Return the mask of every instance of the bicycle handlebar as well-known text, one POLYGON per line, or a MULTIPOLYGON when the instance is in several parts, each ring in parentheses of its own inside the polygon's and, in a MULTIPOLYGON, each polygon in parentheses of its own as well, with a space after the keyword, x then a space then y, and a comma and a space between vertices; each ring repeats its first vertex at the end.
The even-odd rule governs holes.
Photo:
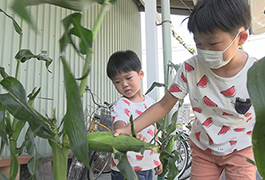
POLYGON ((86 85, 85 90, 85 91, 90 93, 92 95, 92 99, 94 103, 95 104, 100 107, 106 108, 110 109, 111 108, 113 104, 111 104, 105 101, 104 104, 99 104, 101 103, 96 102, 95 98, 96 94, 90 89, 88 85, 86 85))

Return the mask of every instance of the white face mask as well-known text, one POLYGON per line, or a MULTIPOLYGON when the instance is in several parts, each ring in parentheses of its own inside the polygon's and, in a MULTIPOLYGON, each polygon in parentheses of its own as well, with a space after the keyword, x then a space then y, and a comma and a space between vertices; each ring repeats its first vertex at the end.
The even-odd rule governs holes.
POLYGON ((224 51, 220 51, 204 50, 197 48, 198 57, 201 63, 205 66, 213 69, 217 69, 224 66, 229 63, 232 58, 233 58, 236 53, 238 49, 238 47, 235 52, 229 60, 225 61, 223 59, 223 54, 233 43, 241 31, 239 31, 233 40, 224 51))

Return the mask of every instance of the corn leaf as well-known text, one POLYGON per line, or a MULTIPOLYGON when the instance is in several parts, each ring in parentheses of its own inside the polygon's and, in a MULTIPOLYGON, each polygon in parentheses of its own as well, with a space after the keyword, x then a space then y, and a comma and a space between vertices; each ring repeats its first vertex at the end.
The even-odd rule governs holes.
POLYGON ((42 51, 40 54, 36 55, 32 53, 29 49, 24 49, 20 50, 16 55, 15 58, 21 62, 23 63, 31 59, 31 58, 35 58, 39 60, 45 61, 46 63, 46 67, 48 71, 48 72, 52 73, 51 72, 48 68, 51 63, 52 63, 52 59, 47 56, 47 51, 42 51))
POLYGON ((174 180, 178 173, 178 170, 175 163, 176 162, 178 158, 178 153, 180 152, 175 151, 170 154, 173 155, 169 157, 168 161, 168 165, 169 171, 167 175, 167 179, 170 180, 174 180))
POLYGON ((70 145, 71 149, 76 157, 80 160, 88 167, 89 167, 88 158, 88 150, 87 135, 84 122, 83 108, 82 106, 81 97, 78 88, 78 86, 72 74, 71 73, 67 64, 64 57, 60 56, 63 64, 64 70, 64 74, 66 90, 67 110, 67 111, 63 119, 64 124, 64 128, 68 136, 70 143, 70 145))
POLYGON ((63 25, 65 30, 65 32, 61 38, 59 42, 60 42, 60 51, 63 52, 64 52, 68 44, 71 44, 77 53, 86 54, 92 47, 92 40, 93 34, 92 36, 92 31, 86 28, 81 25, 81 21, 82 15, 79 13, 73 13, 65 18, 63 21, 63 25), (75 40, 72 38, 75 37, 79 38, 79 46, 75 45, 75 40))
POLYGON ((10 161, 11 165, 9 175, 9 179, 15 179, 16 175, 17 176, 19 164, 18 163, 18 154, 16 149, 16 147, 17 149, 16 144, 17 146, 16 141, 12 140, 10 142, 10 161))
POLYGON ((265 155, 264 151, 265 147, 265 130, 264 132, 265 124, 264 118, 265 116, 265 80, 264 82, 265 76, 265 57, 260 60, 259 60, 249 69, 248 74, 247 87, 250 95, 251 101, 253 104, 255 110, 256 116, 256 122, 252 135, 253 149, 255 161, 257 167, 260 174, 264 179, 265 175, 265 155))
POLYGON ((118 151, 115 149, 113 149, 114 154, 115 158, 116 159, 120 159, 119 163, 118 163, 117 167, 120 171, 122 175, 123 175, 125 179, 130 180, 138 180, 138 178, 136 174, 132 168, 128 160, 126 153, 121 153, 123 152, 118 151))
MULTIPOLYGON (((26 21, 31 25, 32 25, 33 29, 36 30, 36 27, 33 23, 31 18, 29 14, 26 10, 25 5, 22 1, 23 0, 15 0, 12 5, 11 8, 12 6, 13 11, 17 13, 20 17, 26 21)), ((22 34, 22 31, 21 32, 22 34)))
POLYGON ((4 13, 6 16, 12 20, 13 24, 14 27, 16 32, 21 35, 22 33, 22 29, 21 28, 12 16, 9 15, 4 11, 0 8, 0 12, 4 13))
POLYGON ((5 124, 5 110, 1 104, 0 102, 0 136, 4 143, 6 144, 8 143, 7 134, 5 128, 6 127, 5 124))
POLYGON ((163 83, 155 82, 153 82, 153 83, 150 88, 149 88, 145 94, 147 94, 151 92, 155 87, 166 87, 167 85, 163 83))
POLYGON ((8 180, 8 179, 2 171, 0 174, 0 179, 4 180, 8 180))
POLYGON ((28 124, 29 122, 31 128, 35 134, 43 138, 47 138, 54 139, 54 134, 52 130, 50 128, 49 124, 44 121, 43 121, 42 117, 31 108, 28 104, 26 100, 26 94, 24 89, 21 83, 16 79, 12 77, 7 77, 0 81, 0 84, 9 92, 5 94, 0 94, 0 101, 3 107, 13 115, 16 119, 24 121, 28 121, 28 124))
POLYGON ((99 4, 106 3, 111 4, 115 3, 116 0, 108 0, 110 1, 102 0, 23 0, 23 3, 26 5, 36 5, 44 3, 46 3, 58 6, 69 9, 77 11, 83 11, 87 9, 89 5, 91 5, 93 3, 101 3, 99 4))

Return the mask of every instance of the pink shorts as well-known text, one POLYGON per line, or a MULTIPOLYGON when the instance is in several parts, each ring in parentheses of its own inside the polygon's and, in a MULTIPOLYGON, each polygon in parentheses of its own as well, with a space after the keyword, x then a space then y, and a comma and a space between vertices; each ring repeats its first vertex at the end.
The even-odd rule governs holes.
POLYGON ((190 140, 192 152, 192 163, 190 180, 220 180, 223 169, 225 172, 226 180, 256 180, 256 168, 257 167, 246 161, 246 157, 251 158, 249 159, 254 160, 253 152, 252 147, 248 147, 242 150, 234 152, 225 156, 216 156, 204 151, 199 148, 190 140))

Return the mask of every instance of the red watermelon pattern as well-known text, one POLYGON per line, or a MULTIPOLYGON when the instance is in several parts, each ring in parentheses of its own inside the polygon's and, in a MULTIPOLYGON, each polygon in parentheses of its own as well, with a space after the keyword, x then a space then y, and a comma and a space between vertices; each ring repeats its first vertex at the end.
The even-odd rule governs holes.
POLYGON ((232 87, 227 89, 223 91, 221 91, 221 95, 222 94, 227 97, 233 97, 236 93, 235 87, 233 85, 232 87))
POLYGON ((204 121, 202 125, 207 126, 205 127, 209 127, 213 124, 211 116, 210 118, 208 118, 204 121))
POLYGON ((195 68, 188 63, 186 62, 184 63, 185 65, 185 70, 188 72, 195 70, 193 69, 195 68))
POLYGON ((205 96, 204 95, 203 100, 204 104, 208 106, 215 107, 219 106, 218 105, 212 101, 209 97, 205 96))
POLYGON ((197 86, 204 88, 208 85, 208 78, 204 75, 199 81, 197 84, 197 86))
POLYGON ((226 112, 223 112, 222 115, 225 116, 233 116, 233 115, 226 112))
POLYGON ((170 87, 169 92, 173 93, 176 92, 181 92, 180 87, 179 89, 178 85, 174 84, 170 87))
POLYGON ((183 73, 182 72, 181 78, 186 84, 187 80, 183 73))
POLYGON ((142 113, 142 111, 138 110, 136 110, 136 113, 139 115, 143 114, 142 113))
POLYGON ((138 160, 142 160, 143 158, 143 156, 141 155, 136 155, 136 159, 138 160))
POLYGON ((218 134, 218 135, 222 135, 227 133, 228 132, 230 128, 228 127, 229 126, 223 125, 218 134))
POLYGON ((193 111, 200 113, 202 112, 202 109, 200 108, 195 107, 194 106, 193 111))
POLYGON ((207 133, 209 144, 210 145, 214 144, 213 143, 213 141, 209 135, 207 133))

